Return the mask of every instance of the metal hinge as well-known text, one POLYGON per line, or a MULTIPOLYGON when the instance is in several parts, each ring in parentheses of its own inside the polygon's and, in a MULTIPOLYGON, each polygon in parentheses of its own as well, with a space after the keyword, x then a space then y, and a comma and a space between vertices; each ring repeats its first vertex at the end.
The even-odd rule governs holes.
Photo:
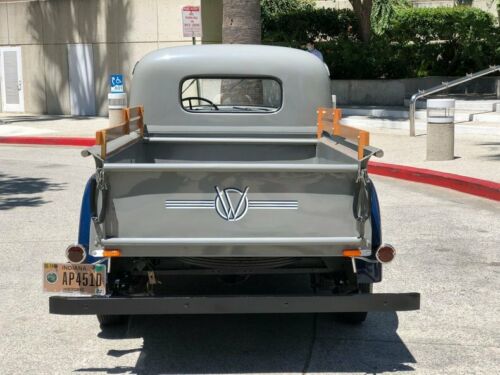
POLYGON ((364 238, 365 232, 365 222, 369 219, 370 213, 370 201, 368 187, 369 180, 367 170, 366 168, 362 168, 363 160, 361 160, 358 165, 358 172, 356 180, 356 184, 358 185, 355 198, 356 207, 355 208, 355 218, 358 224, 358 229, 361 237, 364 238))
POLYGON ((107 190, 108 188, 107 183, 106 185, 104 171, 102 168, 98 168, 96 171, 96 185, 97 189, 101 190, 107 190))

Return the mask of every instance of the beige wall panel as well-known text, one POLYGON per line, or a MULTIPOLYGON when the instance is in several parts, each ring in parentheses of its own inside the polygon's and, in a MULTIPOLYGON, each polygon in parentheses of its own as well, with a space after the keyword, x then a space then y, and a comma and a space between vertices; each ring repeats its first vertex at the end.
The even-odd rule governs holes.
POLYGON ((43 39, 42 18, 41 7, 39 2, 21 2, 19 3, 11 3, 7 4, 9 32, 9 44, 13 45, 26 44, 32 44, 41 43, 43 39))
POLYGON ((72 0, 71 18, 74 20, 73 31, 74 39, 75 43, 91 43, 106 42, 106 18, 107 2, 104 0, 72 0))
POLYGON ((107 38, 108 42, 141 42, 156 41, 158 36, 157 19, 157 0, 110 0, 106 1, 107 13, 107 38))
POLYGON ((1 4, 0 2, 0 45, 4 45, 8 44, 8 25, 7 8, 7 4, 1 4))
POLYGON ((315 6, 319 8, 328 8, 343 9, 347 8, 348 9, 352 9, 352 7, 349 1, 347 0, 317 0, 315 6))
POLYGON ((43 26, 41 22, 39 27, 43 29, 43 41, 46 44, 61 43, 75 43, 74 33, 76 34, 75 29, 76 25, 75 16, 72 12, 72 1, 58 1, 50 0, 40 2, 41 12, 43 16, 43 26))
POLYGON ((21 47, 22 64, 25 111, 31 113, 46 113, 46 93, 44 67, 43 63, 44 57, 43 49, 41 45, 25 45, 21 47))
POLYGON ((132 72, 136 63, 140 60, 147 54, 152 51, 156 50, 158 48, 158 44, 156 42, 152 43, 133 43, 119 44, 118 56, 119 60, 120 70, 115 73, 123 73, 124 77, 125 85, 125 91, 128 95, 128 99, 130 99, 130 92, 131 86, 132 72))
POLYGON ((115 73, 120 73, 121 69, 118 60, 118 44, 93 44, 94 70, 94 75, 96 95, 96 111, 99 116, 107 116, 108 112, 108 108, 107 95, 109 91, 109 75, 115 73))
POLYGON ((184 38, 182 30, 182 19, 181 8, 186 5, 200 5, 200 0, 184 1, 186 0, 170 0, 168 1, 158 1, 158 20, 159 36, 158 40, 163 42, 172 41, 176 41, 191 40, 191 38, 184 38))
POLYGON ((498 17, 497 9, 497 5, 496 1, 490 0, 474 0, 473 2, 473 6, 488 12, 495 16, 496 17, 498 17))
POLYGON ((192 45, 192 41, 190 40, 185 40, 187 41, 171 42, 159 42, 158 44, 158 48, 174 47, 179 46, 192 45))
POLYGON ((45 57, 44 61, 45 65, 46 87, 47 113, 52 114, 70 114, 69 82, 67 48, 67 45, 44 45, 43 50, 45 57))
POLYGON ((119 71, 116 71, 116 73, 123 73, 125 80, 125 91, 130 94, 130 86, 133 68, 138 61, 143 58, 146 54, 150 52, 158 49, 158 44, 155 42, 151 43, 126 43, 118 45, 118 51, 119 71))

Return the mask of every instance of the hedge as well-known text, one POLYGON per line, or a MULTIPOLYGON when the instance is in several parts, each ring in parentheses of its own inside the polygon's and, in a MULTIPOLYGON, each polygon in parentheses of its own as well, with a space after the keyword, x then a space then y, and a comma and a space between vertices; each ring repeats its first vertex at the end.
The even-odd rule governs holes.
POLYGON ((327 40, 337 37, 358 36, 353 33, 357 28, 357 20, 353 12, 347 9, 339 9, 306 7, 302 9, 293 9, 287 12, 269 14, 269 11, 262 11, 262 31, 264 43, 273 43, 295 45, 305 44, 309 40, 327 40))
POLYGON ((491 65, 500 64, 500 29, 490 14, 475 8, 465 7, 451 8, 399 8, 382 35, 374 35, 369 43, 363 43, 355 33, 357 20, 353 12, 349 10, 321 9, 306 9, 272 16, 273 23, 269 23, 271 18, 263 19, 263 35, 264 43, 301 47, 310 37, 320 41, 315 46, 322 52, 334 78, 402 78, 435 75, 455 76, 483 69, 491 65))

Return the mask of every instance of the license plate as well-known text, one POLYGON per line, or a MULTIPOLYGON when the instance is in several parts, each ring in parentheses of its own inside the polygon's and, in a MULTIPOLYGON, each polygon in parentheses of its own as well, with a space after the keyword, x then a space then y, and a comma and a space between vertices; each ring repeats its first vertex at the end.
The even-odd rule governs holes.
POLYGON ((43 268, 43 288, 44 292, 61 293, 81 294, 88 295, 106 295, 106 266, 102 264, 93 265, 89 264, 53 263, 44 263, 43 268))

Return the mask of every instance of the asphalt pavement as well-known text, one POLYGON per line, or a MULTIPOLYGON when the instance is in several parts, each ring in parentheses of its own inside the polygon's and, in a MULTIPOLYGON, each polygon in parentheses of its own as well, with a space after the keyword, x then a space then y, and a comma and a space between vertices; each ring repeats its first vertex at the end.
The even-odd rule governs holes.
POLYGON ((48 296, 41 291, 42 261, 63 262, 65 247, 76 239, 81 195, 86 179, 93 171, 93 160, 81 158, 79 148, 0 146, 0 253, 2 261, 0 276, 0 374, 58 374, 81 373, 106 374, 136 373, 141 374, 320 373, 360 373, 409 372, 420 374, 493 374, 500 368, 500 219, 500 203, 434 187, 374 176, 381 202, 384 241, 394 244, 398 252, 395 261, 384 268, 384 281, 375 286, 375 292, 397 292, 416 291, 422 294, 421 311, 394 313, 371 313, 363 326, 348 326, 337 322, 327 315, 308 314, 294 315, 135 317, 123 328, 101 330, 94 316, 58 316, 48 314, 48 296))

